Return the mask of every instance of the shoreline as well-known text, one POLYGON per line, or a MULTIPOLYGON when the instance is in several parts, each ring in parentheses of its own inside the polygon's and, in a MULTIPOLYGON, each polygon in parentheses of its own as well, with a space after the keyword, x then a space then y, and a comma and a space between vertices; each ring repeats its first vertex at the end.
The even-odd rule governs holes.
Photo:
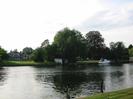
POLYGON ((43 67, 53 66, 57 65, 57 63, 51 62, 41 62, 27 61, 4 61, 0 63, 0 66, 45 66, 43 67))
POLYGON ((91 96, 83 97, 75 98, 78 99, 133 99, 133 88, 126 88, 128 89, 124 89, 116 91, 102 93, 98 93, 91 96))
MULTIPOLYGON (((10 61, 4 61, 0 63, 0 66, 53 66, 62 65, 54 62, 41 62, 27 61, 12 61, 8 60, 10 61)), ((84 65, 82 66, 87 65, 98 65, 99 63, 98 62, 100 61, 96 60, 92 60, 88 61, 78 61, 74 63, 69 63, 65 65, 67 66, 71 65, 69 66, 75 65, 73 66, 78 65, 84 65)), ((127 61, 121 61, 117 63, 116 62, 112 62, 109 64, 118 64, 129 63, 133 63, 133 62, 127 61)))
MULTIPOLYGON (((79 65, 84 65, 95 64, 99 64, 99 60, 92 60, 88 61, 77 61, 76 64, 79 65)), ((128 60, 120 60, 122 61, 114 62, 116 61, 111 61, 110 65, 111 64, 118 64, 129 63, 133 63, 133 62, 132 62, 128 60)))

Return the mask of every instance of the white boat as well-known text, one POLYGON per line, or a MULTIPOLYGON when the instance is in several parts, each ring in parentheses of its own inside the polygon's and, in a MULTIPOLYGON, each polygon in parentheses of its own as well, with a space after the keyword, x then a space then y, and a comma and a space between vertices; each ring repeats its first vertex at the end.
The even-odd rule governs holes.
POLYGON ((108 64, 112 61, 105 59, 100 59, 98 63, 101 64, 108 64))

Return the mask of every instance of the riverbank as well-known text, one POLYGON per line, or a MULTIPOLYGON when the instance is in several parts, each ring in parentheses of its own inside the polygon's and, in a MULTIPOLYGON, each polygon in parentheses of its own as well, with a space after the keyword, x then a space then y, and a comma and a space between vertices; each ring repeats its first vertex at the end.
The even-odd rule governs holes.
POLYGON ((85 65, 94 64, 98 64, 99 60, 91 60, 87 61, 77 61, 76 64, 79 65, 85 65))
POLYGON ((0 63, 1 66, 53 66, 58 65, 56 63, 52 62, 41 62, 27 61, 4 61, 0 63))
POLYGON ((133 88, 128 88, 130 89, 127 89, 116 91, 103 93, 97 94, 93 96, 88 97, 76 98, 79 99, 133 99, 133 88))
MULTIPOLYGON (((1 66, 53 66, 60 65, 54 62, 41 62, 27 61, 4 61, 0 63, 1 66)), ((73 66, 82 65, 92 65, 90 64, 94 65, 92 64, 98 64, 99 60, 91 60, 87 61, 78 61, 75 63, 69 63, 65 65, 70 66, 68 65, 72 66, 75 65, 73 66)), ((129 61, 121 61, 118 63, 129 63, 129 61)), ((114 62, 113 62, 110 64, 118 64, 114 62)))
MULTIPOLYGON (((84 65, 95 64, 99 64, 99 60, 90 60, 86 61, 77 61, 76 64, 79 65, 84 65)), ((111 64, 118 64, 129 63, 133 63, 128 60, 121 60, 117 62, 113 61, 111 61, 111 64)))

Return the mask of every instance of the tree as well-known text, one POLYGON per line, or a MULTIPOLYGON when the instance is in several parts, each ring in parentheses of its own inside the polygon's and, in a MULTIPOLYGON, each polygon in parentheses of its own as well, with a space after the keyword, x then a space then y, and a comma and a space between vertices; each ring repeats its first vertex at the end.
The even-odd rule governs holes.
POLYGON ((133 45, 131 43, 128 48, 129 49, 133 48, 133 45))
POLYGON ((37 62, 44 62, 44 55, 45 53, 43 48, 38 48, 36 49, 35 49, 32 55, 32 59, 37 62))
POLYGON ((54 43, 57 47, 57 52, 59 57, 62 58, 64 64, 65 59, 69 60, 67 61, 70 62, 74 62, 76 61, 76 57, 82 57, 85 52, 86 45, 85 44, 85 40, 84 38, 79 31, 75 30, 71 30, 68 28, 64 28, 64 29, 58 32, 54 38, 54 43))
POLYGON ((33 52, 33 49, 30 47, 25 47, 22 52, 23 56, 23 59, 26 60, 30 60, 31 56, 33 52))
POLYGON ((48 46, 44 48, 45 56, 44 56, 47 61, 54 61, 55 56, 56 58, 57 50, 57 46, 54 44, 50 45, 48 45, 48 46))
POLYGON ((133 57, 133 48, 129 48, 131 49, 128 49, 129 53, 129 56, 132 57, 133 57))
POLYGON ((4 49, 0 47, 0 61, 5 60, 8 58, 8 54, 7 53, 5 49, 4 51, 4 49))
POLYGON ((11 51, 8 53, 10 61, 11 60, 22 60, 22 52, 20 52, 16 49, 12 50, 14 51, 11 51))
POLYGON ((102 53, 105 47, 104 40, 104 39, 100 33, 99 31, 91 31, 87 33, 86 36, 87 45, 88 51, 88 57, 92 59, 98 59, 102 57, 103 53, 102 53))
POLYGON ((41 47, 47 47, 49 44, 49 40, 47 39, 45 40, 41 43, 41 47))
POLYGON ((117 43, 112 42, 110 43, 111 55, 112 55, 111 58, 117 62, 121 61, 122 60, 128 60, 129 58, 128 49, 124 47, 126 46, 122 43, 124 42, 115 42, 117 43))

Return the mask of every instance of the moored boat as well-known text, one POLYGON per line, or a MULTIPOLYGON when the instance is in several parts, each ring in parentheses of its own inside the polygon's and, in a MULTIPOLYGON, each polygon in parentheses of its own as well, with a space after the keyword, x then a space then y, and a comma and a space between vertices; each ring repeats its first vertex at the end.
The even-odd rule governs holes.
POLYGON ((112 61, 105 59, 100 59, 98 63, 101 64, 108 64, 112 61))

